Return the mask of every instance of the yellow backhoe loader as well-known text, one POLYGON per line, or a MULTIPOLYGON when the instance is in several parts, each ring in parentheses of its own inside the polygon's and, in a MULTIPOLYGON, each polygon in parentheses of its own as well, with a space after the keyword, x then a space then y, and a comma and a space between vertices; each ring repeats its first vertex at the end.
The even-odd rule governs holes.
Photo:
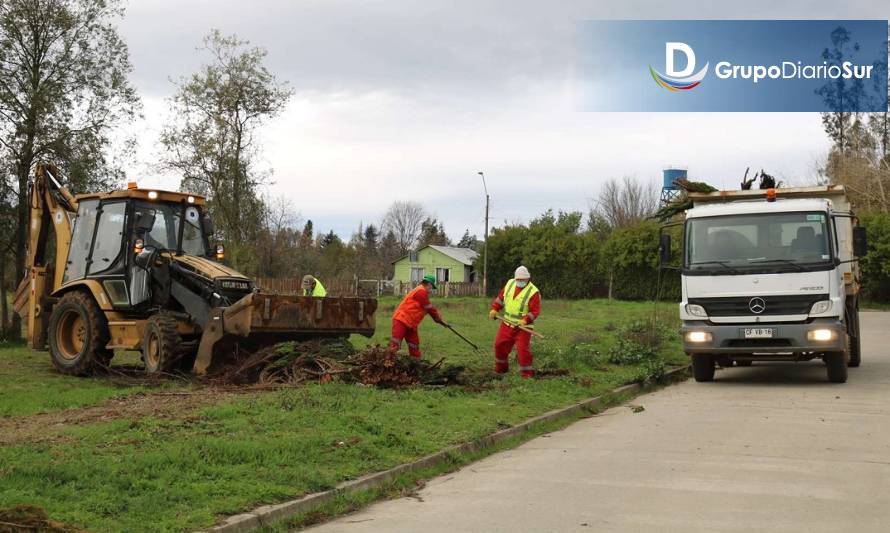
POLYGON ((258 290, 250 279, 221 263, 224 249, 209 242, 214 228, 204 209, 205 198, 192 194, 139 188, 132 182, 127 190, 73 195, 59 184, 60 172, 51 165, 39 164, 30 187, 30 235, 25 277, 15 293, 14 310, 26 321, 28 347, 39 350, 49 349, 54 366, 64 374, 83 375, 110 364, 115 349, 140 350, 148 373, 189 370, 202 374, 223 361, 237 360, 269 344, 282 341, 345 336, 354 333, 373 336, 377 303, 373 298, 317 297, 270 294, 258 290))

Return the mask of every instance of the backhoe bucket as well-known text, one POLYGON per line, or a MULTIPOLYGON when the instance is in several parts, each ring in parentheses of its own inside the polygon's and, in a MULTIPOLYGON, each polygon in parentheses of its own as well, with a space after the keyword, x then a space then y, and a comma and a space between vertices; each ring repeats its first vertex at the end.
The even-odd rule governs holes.
POLYGON ((330 297, 321 298, 305 296, 271 294, 258 292, 249 294, 231 306, 214 309, 201 337, 194 367, 195 374, 205 374, 211 366, 215 367, 224 360, 242 359, 258 349, 279 342, 324 337, 347 336, 354 333, 369 337, 374 334, 375 326, 374 314, 377 307, 376 298, 330 297))

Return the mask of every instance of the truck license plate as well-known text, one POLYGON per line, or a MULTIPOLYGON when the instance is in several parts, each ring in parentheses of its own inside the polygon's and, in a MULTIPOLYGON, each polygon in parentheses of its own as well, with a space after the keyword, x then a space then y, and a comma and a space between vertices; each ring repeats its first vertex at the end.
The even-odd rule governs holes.
POLYGON ((744 338, 748 339, 769 338, 773 338, 774 334, 774 329, 770 328, 744 328, 744 338))

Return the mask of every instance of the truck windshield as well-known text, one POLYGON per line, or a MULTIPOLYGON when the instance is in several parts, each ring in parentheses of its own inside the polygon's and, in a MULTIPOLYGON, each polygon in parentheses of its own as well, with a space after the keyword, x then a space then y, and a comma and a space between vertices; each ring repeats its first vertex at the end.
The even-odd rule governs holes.
POLYGON ((803 270, 807 267, 825 266, 832 258, 827 215, 823 212, 804 212, 800 213, 777 213, 694 218, 688 221, 686 227, 686 267, 690 269, 725 270, 729 273, 739 273, 747 269, 803 270))
MULTIPOLYGON (((155 219, 153 227, 143 236, 146 245, 167 250, 176 250, 182 208, 180 204, 150 203, 138 203, 136 207, 137 219, 141 213, 154 214, 155 219)), ((202 256, 206 254, 206 246, 201 224, 201 215, 199 209, 194 206, 190 206, 185 209, 186 224, 182 236, 182 250, 185 254, 202 256)))

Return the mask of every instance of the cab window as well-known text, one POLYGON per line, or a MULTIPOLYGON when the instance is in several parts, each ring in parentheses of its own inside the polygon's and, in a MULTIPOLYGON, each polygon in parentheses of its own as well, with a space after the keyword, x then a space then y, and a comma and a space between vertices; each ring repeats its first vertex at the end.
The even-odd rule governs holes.
POLYGON ((92 254, 88 273, 92 275, 107 271, 117 264, 122 255, 122 245, 126 214, 126 202, 121 202, 103 204, 96 231, 96 240, 92 254))
POLYGON ((98 200, 85 200, 79 202, 73 230, 71 243, 63 279, 63 283, 84 277, 86 269, 93 233, 95 227, 98 204, 98 200))

